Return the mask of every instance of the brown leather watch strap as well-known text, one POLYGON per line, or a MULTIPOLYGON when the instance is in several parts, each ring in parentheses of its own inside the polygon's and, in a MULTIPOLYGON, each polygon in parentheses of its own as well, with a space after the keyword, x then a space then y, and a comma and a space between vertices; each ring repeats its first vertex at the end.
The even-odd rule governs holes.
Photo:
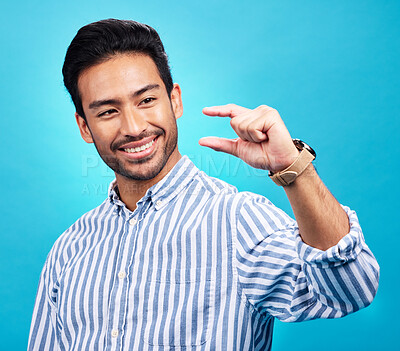
POLYGON ((315 156, 311 154, 308 150, 304 148, 300 153, 296 160, 288 167, 280 172, 274 173, 270 172, 269 175, 272 180, 279 186, 286 186, 292 183, 307 167, 315 158, 315 156))

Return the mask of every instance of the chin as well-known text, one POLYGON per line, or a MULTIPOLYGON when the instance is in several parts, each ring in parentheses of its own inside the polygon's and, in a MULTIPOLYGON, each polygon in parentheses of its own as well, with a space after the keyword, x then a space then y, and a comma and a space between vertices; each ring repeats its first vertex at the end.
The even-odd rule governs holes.
POLYGON ((150 180, 156 177, 163 169, 165 165, 167 160, 161 160, 157 161, 153 160, 143 160, 143 162, 138 162, 134 164, 128 164, 128 167, 121 165, 117 169, 113 169, 116 173, 128 179, 138 181, 143 181, 150 180), (136 169, 130 169, 128 168, 134 168, 136 169))

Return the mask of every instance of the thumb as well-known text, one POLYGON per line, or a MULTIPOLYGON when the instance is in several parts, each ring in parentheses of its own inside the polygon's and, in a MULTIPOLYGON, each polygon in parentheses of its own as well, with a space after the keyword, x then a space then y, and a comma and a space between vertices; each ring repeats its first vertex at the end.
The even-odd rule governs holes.
POLYGON ((239 138, 235 139, 231 139, 216 137, 204 137, 199 140, 199 145, 204 146, 211 148, 216 151, 219 151, 227 153, 232 155, 237 156, 237 142, 239 138))

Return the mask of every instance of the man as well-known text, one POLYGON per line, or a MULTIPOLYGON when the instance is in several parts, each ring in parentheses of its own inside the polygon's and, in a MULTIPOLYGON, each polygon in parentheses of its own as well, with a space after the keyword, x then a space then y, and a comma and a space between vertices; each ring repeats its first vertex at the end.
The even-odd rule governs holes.
POLYGON ((180 86, 172 81, 167 58, 159 36, 152 27, 132 21, 106 20, 90 24, 80 29, 68 48, 63 69, 64 81, 76 108, 75 115, 83 140, 94 144, 103 160, 115 173, 116 179, 111 183, 108 198, 98 207, 82 216, 55 243, 46 261, 40 280, 30 333, 28 350, 170 350, 178 348, 202 350, 270 350, 274 317, 287 322, 324 318, 337 318, 367 306, 375 296, 378 284, 379 266, 365 242, 355 213, 337 202, 322 183, 312 166, 313 150, 299 141, 293 141, 277 111, 267 106, 261 106, 253 110, 234 105, 207 107, 202 112, 210 116, 230 117, 231 125, 239 138, 234 140, 209 137, 200 140, 201 145, 235 155, 254 167, 270 171, 271 178, 285 189, 296 218, 296 222, 262 196, 246 192, 240 194, 235 188, 198 170, 189 159, 178 152, 176 119, 183 114, 180 86))

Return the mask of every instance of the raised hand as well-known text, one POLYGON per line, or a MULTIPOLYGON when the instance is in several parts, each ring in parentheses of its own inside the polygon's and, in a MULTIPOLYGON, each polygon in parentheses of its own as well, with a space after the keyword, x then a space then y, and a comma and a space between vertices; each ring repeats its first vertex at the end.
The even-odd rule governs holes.
POLYGON ((234 139, 229 139, 217 137, 204 137, 199 140, 200 145, 209 147, 216 151, 228 153, 238 157, 253 167, 277 172, 286 168, 295 160, 299 153, 292 141, 291 137, 278 112, 274 109, 266 105, 262 105, 252 110, 233 104, 209 107, 203 108, 203 113, 208 116, 231 117, 230 123, 238 138, 234 139))

